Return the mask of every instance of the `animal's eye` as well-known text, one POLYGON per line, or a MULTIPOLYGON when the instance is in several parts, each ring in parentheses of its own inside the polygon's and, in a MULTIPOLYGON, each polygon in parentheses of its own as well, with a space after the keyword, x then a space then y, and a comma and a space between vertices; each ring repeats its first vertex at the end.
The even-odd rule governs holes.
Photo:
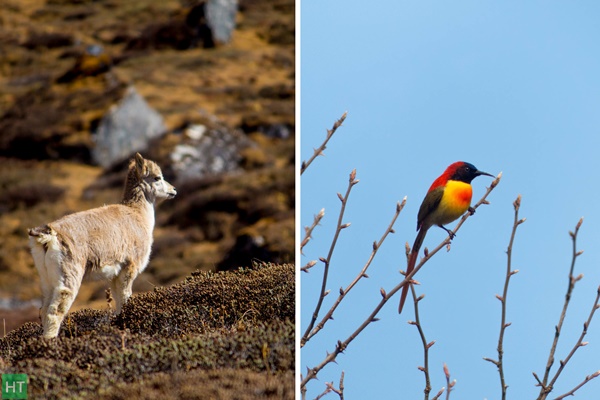
POLYGON ((160 176, 155 176, 154 178, 154 182, 155 180, 156 182, 161 180, 163 178, 160 176))

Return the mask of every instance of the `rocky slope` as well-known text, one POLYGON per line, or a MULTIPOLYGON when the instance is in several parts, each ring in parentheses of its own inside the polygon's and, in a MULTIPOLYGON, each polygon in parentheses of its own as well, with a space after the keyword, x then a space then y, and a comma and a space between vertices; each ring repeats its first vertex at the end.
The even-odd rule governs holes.
MULTIPOLYGON (((294 296, 293 266, 294 254, 294 56, 294 0, 240 0, 230 41, 220 41, 221 34, 213 34, 205 7, 210 3, 236 3, 195 0, 0 0, 0 263, 0 371, 29 373, 31 385, 30 398, 105 398, 293 398, 294 296), (177 187, 178 197, 157 207, 155 240, 150 265, 134 283, 134 295, 121 318, 113 316, 104 281, 84 283, 56 342, 39 339, 39 282, 27 244, 27 230, 70 213, 120 201, 127 157, 108 161, 95 155, 107 118, 133 89, 161 117, 155 137, 124 144, 125 154, 135 149, 162 166, 166 178, 177 187), (259 266, 262 260, 280 265, 259 266)), ((144 112, 126 121, 143 120, 144 112)), ((126 132, 141 133, 140 124, 126 132)))

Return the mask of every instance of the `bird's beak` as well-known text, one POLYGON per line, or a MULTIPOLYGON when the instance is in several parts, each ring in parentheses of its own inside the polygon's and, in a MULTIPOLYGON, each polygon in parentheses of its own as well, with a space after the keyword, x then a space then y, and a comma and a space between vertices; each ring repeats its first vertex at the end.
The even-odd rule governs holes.
POLYGON ((477 176, 484 175, 492 177, 496 177, 491 174, 481 171, 478 170, 476 173, 477 176))

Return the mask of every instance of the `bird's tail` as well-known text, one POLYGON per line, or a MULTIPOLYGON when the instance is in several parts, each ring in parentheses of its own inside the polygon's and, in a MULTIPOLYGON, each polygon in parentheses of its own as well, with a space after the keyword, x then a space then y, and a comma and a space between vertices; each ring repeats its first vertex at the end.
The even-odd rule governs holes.
MULTIPOLYGON (((424 240, 427 230, 422 228, 418 233, 414 243, 409 257, 408 264, 406 272, 407 277, 413 270, 415 266, 418 257, 419 251, 424 240)), ((401 313, 409 290, 410 284, 406 284, 403 288, 401 296, 400 301, 398 312, 401 313)))

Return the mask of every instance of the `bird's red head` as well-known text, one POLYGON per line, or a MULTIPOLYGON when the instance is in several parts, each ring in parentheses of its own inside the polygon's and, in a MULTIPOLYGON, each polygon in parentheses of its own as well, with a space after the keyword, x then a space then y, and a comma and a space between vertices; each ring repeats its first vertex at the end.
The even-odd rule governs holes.
POLYGON ((443 174, 436 179, 430 187, 429 191, 441 186, 445 186, 449 180, 460 181, 467 183, 471 183, 472 180, 478 176, 485 175, 493 177, 491 174, 480 171, 472 164, 462 161, 458 161, 447 167, 443 174))

